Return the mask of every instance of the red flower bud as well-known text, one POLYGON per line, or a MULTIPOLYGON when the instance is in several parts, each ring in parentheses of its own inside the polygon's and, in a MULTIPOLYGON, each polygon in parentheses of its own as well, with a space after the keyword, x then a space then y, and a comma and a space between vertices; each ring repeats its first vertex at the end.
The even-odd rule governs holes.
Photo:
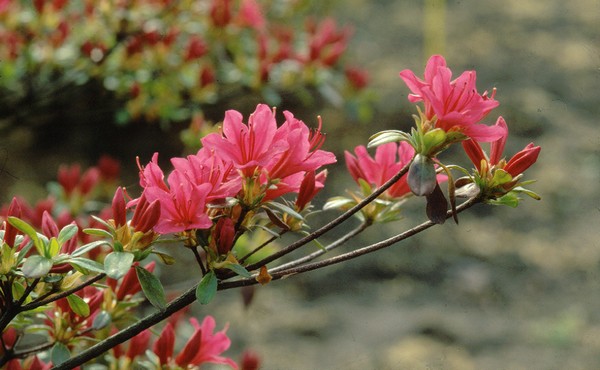
POLYGON ((538 156, 542 147, 536 146, 535 147, 533 143, 529 143, 524 149, 517 153, 509 160, 503 169, 514 177, 524 172, 533 164, 537 161, 538 156))
POLYGON ((113 219, 115 223, 116 228, 125 225, 127 221, 126 218, 126 205, 123 188, 122 187, 118 187, 113 198, 112 203, 112 209, 113 219))

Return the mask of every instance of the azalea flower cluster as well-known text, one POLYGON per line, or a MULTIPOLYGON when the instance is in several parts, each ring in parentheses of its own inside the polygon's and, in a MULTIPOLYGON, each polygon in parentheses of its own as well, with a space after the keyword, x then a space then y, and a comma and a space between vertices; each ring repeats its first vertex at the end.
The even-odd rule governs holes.
POLYGON ((210 239, 217 254, 226 255, 230 250, 236 237, 246 228, 257 209, 279 197, 291 193, 297 193, 297 198, 293 205, 293 212, 302 212, 319 190, 323 188, 327 172, 319 168, 336 161, 334 154, 320 149, 324 141, 320 121, 319 127, 312 131, 289 111, 283 113, 285 120, 278 128, 276 120, 276 111, 261 103, 244 124, 242 114, 233 110, 227 111, 220 133, 212 133, 202 139, 202 147, 195 155, 170 159, 174 169, 166 178, 158 163, 158 154, 154 155, 151 162, 144 166, 140 166, 140 183, 144 190, 140 199, 159 203, 161 216, 154 230, 161 234, 178 233, 190 239, 189 243, 196 244, 195 231, 201 229, 209 229, 214 226, 210 239))
MULTIPOLYGON (((369 146, 378 146, 375 158, 371 158, 364 146, 355 148, 356 158, 346 151, 346 162, 351 175, 360 186, 364 197, 372 193, 374 189, 383 185, 405 166, 410 166, 407 174, 389 186, 379 199, 361 210, 361 216, 372 221, 388 221, 396 219, 398 203, 385 200, 391 198, 400 198, 410 195, 427 196, 427 216, 434 222, 441 223, 445 221, 448 203, 438 183, 452 177, 447 167, 438 167, 437 155, 453 144, 461 142, 466 152, 477 168, 473 175, 458 180, 448 185, 453 210, 455 196, 479 196, 485 201, 493 203, 502 198, 498 203, 516 206, 518 198, 515 194, 521 192, 538 199, 538 195, 522 187, 525 183, 519 182, 524 171, 536 162, 541 148, 532 143, 508 161, 501 159, 509 128, 503 118, 499 117, 496 124, 490 127, 481 122, 500 103, 495 100, 495 88, 490 96, 487 91, 480 94, 476 89, 476 71, 466 71, 452 81, 452 73, 442 56, 434 55, 428 60, 423 80, 410 70, 402 70, 399 75, 411 91, 407 99, 413 103, 423 103, 423 110, 418 108, 418 115, 414 115, 416 126, 410 134, 397 130, 388 130, 373 135, 369 146), (489 157, 482 151, 481 142, 491 142, 491 153, 489 157), (438 174, 442 168, 446 175, 438 174)), ((361 197, 353 195, 353 199, 338 197, 331 200, 325 207, 346 209, 360 201, 361 197)))

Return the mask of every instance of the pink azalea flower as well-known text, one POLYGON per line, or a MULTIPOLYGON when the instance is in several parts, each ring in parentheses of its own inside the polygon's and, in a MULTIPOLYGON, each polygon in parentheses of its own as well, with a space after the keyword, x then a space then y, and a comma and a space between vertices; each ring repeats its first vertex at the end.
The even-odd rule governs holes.
POLYGON ((246 178, 258 177, 261 185, 272 185, 266 192, 264 200, 269 200, 290 192, 298 192, 306 171, 316 171, 321 166, 336 162, 335 156, 331 153, 320 149, 324 141, 324 136, 320 130, 321 122, 317 130, 312 131, 301 121, 297 119, 289 111, 283 112, 286 120, 282 126, 278 128, 273 111, 269 109, 267 105, 260 104, 249 118, 247 126, 242 121, 242 115, 236 111, 227 111, 223 126, 223 134, 210 134, 202 140, 203 147, 215 152, 225 161, 231 161, 236 169, 246 178))
POLYGON ((234 369, 238 368, 237 364, 232 360, 220 355, 230 347, 231 343, 230 339, 226 335, 226 329, 213 334, 216 324, 214 318, 210 316, 206 316, 201 325, 195 318, 190 319, 190 323, 194 326, 194 332, 188 340, 184 347, 174 359, 173 357, 175 338, 174 327, 169 322, 154 345, 153 352, 158 355, 161 366, 172 364, 182 367, 194 366, 198 366, 204 363, 211 363, 228 365, 234 369))
POLYGON ((487 168, 490 169, 495 166, 497 168, 502 169, 508 173, 513 177, 515 177, 527 170, 530 166, 536 162, 541 149, 540 147, 530 143, 522 150, 517 153, 507 162, 502 158, 502 155, 508 135, 508 128, 504 119, 499 117, 495 125, 502 133, 501 137, 491 143, 490 148, 490 152, 489 159, 478 142, 472 139, 462 142, 465 151, 479 172, 483 169, 481 165, 482 161, 488 162, 487 168))
POLYGON ((160 217, 153 230, 161 234, 181 232, 194 229, 205 229, 212 226, 212 222, 205 212, 207 198, 213 187, 210 183, 195 184, 185 173, 175 170, 167 177, 168 187, 164 180, 164 175, 158 164, 158 156, 156 153, 149 164, 142 168, 140 165, 140 183, 144 188, 143 195, 151 205, 156 199, 160 204, 160 217))
POLYGON ((424 80, 420 79, 411 70, 404 70, 400 72, 400 76, 412 92, 408 97, 409 101, 414 103, 423 101, 425 106, 425 117, 430 120, 437 116, 436 128, 440 128, 447 132, 452 131, 459 131, 475 140, 487 142, 496 140, 503 134, 499 128, 478 124, 490 111, 500 104, 494 99, 494 92, 490 98, 486 92, 479 94, 476 89, 476 71, 464 71, 456 80, 451 80, 452 72, 447 66, 444 57, 435 54, 429 60, 426 66, 424 80))
POLYGON ((225 162, 218 156, 214 150, 210 150, 205 148, 201 148, 196 155, 190 155, 186 158, 172 158, 171 162, 174 168, 196 185, 206 184, 207 183, 211 185, 211 192, 207 197, 207 201, 222 199, 235 196, 241 188, 241 179, 235 170, 232 162, 225 162))
MULTIPOLYGON (((405 142, 398 143, 389 143, 378 146, 376 150, 375 157, 371 157, 364 146, 359 146, 354 149, 356 157, 346 150, 345 152, 346 165, 351 175, 358 184, 360 178, 375 188, 381 186, 397 173, 408 163, 409 163, 414 155, 414 150, 411 145, 405 142)), ((394 184, 384 193, 387 197, 394 198, 398 198, 411 193, 406 180, 406 176, 404 176, 394 184)))
POLYGON ((244 177, 252 177, 256 169, 266 166, 273 158, 288 149, 288 143, 282 138, 276 141, 274 139, 277 129, 274 113, 266 104, 260 104, 250 116, 247 125, 242 122, 242 114, 234 110, 227 110, 223 124, 222 135, 214 133, 208 135, 202 139, 202 145, 206 148, 213 150, 225 161, 231 161, 236 169, 240 170, 244 177))

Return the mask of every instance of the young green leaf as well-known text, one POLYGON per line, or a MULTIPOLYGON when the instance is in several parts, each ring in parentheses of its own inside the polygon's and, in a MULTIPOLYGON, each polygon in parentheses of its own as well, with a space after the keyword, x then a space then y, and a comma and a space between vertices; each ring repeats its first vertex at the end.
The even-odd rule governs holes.
POLYGON ((82 230, 86 234, 101 237, 112 239, 112 234, 108 231, 102 229, 92 228, 87 228, 82 230))
POLYGON ((251 278, 252 276, 246 269, 245 267, 237 263, 229 262, 227 262, 222 266, 232 271, 238 275, 247 278, 251 278))
POLYGON ((8 222, 17 229, 24 233, 26 235, 30 237, 39 253, 37 254, 43 255, 44 251, 43 244, 39 238, 37 233, 33 227, 26 222, 16 217, 10 216, 8 218, 8 222))
POLYGON ((76 258, 71 258, 66 261, 68 263, 72 266, 78 271, 85 275, 89 275, 91 271, 92 272, 99 273, 105 273, 104 266, 100 263, 86 258, 80 257, 74 257, 76 258))
POLYGON ((21 269, 24 275, 28 278, 39 278, 47 274, 51 269, 53 264, 51 260, 42 256, 34 255, 27 258, 21 269))
POLYGON ((108 276, 114 279, 119 279, 125 275, 128 271, 132 264, 134 260, 134 256, 132 253, 124 252, 112 252, 106 256, 104 262, 104 266, 107 276, 108 276))
POLYGON ((106 327, 111 323, 112 319, 110 313, 104 310, 101 310, 94 318, 93 322, 92 323, 92 328, 95 330, 100 330, 106 327))
POLYGON ((74 224, 71 223, 62 228, 59 233, 58 237, 58 241, 61 245, 75 236, 78 231, 78 227, 74 224))
POLYGON ((205 275, 203 277, 197 287, 196 292, 196 298, 200 304, 208 304, 214 297, 217 291, 218 283, 215 273, 211 270, 205 275))
POLYGON ((72 253, 71 252, 71 256, 76 257, 78 257, 101 245, 108 245, 110 244, 106 241, 100 240, 101 241, 96 241, 83 245, 77 249, 72 253))
POLYGON ((49 242, 47 246, 46 245, 45 257, 50 258, 57 256, 60 251, 61 246, 57 238, 53 237, 49 240, 49 242))
POLYGON ((58 342, 56 342, 53 346, 51 350, 50 356, 52 363, 54 366, 59 365, 71 358, 70 357, 70 352, 67 346, 62 343, 58 342))
POLYGON ((144 293, 148 300, 152 305, 160 310, 164 310, 166 306, 166 299, 164 290, 162 285, 159 279, 153 274, 140 266, 135 266, 135 270, 142 289, 144 293))
POLYGON ((81 317, 85 317, 89 316, 90 312, 90 309, 87 303, 80 297, 75 294, 71 294, 66 297, 68 302, 69 306, 74 313, 81 317))
POLYGON ((289 207, 281 203, 275 202, 269 202, 268 204, 274 208, 275 208, 284 213, 286 213, 292 217, 298 220, 304 220, 303 216, 289 207))

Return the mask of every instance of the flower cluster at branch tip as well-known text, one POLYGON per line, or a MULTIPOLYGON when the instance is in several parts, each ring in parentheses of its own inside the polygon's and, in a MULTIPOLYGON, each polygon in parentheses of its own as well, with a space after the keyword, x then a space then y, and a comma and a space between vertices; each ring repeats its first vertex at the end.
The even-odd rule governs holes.
POLYGON ((473 192, 469 184, 478 185, 475 191, 482 192, 484 197, 495 201, 498 197, 500 203, 515 206, 519 199, 510 192, 524 193, 536 199, 540 199, 538 195, 529 190, 522 188, 523 183, 520 182, 524 172, 537 161, 541 148, 531 143, 512 157, 508 161, 502 157, 506 141, 508 137, 508 126, 503 118, 499 117, 495 126, 502 130, 502 135, 498 140, 491 142, 489 155, 484 152, 481 146, 477 141, 471 139, 461 142, 464 149, 476 168, 474 178, 464 178, 457 180, 457 185, 464 186, 463 193, 473 192))
MULTIPOLYGON (((278 128, 275 118, 275 111, 261 103, 250 117, 247 124, 242 123, 242 116, 239 112, 231 110, 226 113, 221 134, 212 133, 202 139, 203 148, 195 155, 170 160, 175 168, 167 177, 168 186, 164 181, 164 175, 158 164, 158 155, 154 155, 152 161, 140 169, 140 182, 148 201, 159 200, 162 216, 155 228, 158 233, 179 233, 197 229, 207 229, 213 225, 212 217, 216 211, 212 204, 224 204, 228 199, 236 198, 243 207, 251 209, 285 194, 300 192, 301 198, 298 204, 303 208, 323 185, 325 178, 324 171, 306 178, 324 165, 336 162, 332 153, 320 149, 325 139, 319 128, 311 132, 308 127, 289 112, 284 112, 286 121, 278 128), (305 178, 311 179, 311 184, 306 183, 305 178)), ((224 211, 222 206, 216 210, 224 211)))
POLYGON ((442 56, 434 55, 428 61, 425 69, 424 80, 420 79, 411 70, 404 70, 400 72, 400 76, 412 92, 408 97, 411 103, 423 102, 425 108, 424 117, 427 121, 422 123, 424 132, 430 129, 438 128, 447 133, 458 132, 479 141, 492 141, 500 138, 501 132, 497 127, 483 125, 479 122, 493 109, 500 104, 494 99, 495 91, 489 97, 487 91, 482 94, 478 93, 475 85, 476 81, 476 71, 464 71, 456 80, 451 80, 452 73, 442 56))

